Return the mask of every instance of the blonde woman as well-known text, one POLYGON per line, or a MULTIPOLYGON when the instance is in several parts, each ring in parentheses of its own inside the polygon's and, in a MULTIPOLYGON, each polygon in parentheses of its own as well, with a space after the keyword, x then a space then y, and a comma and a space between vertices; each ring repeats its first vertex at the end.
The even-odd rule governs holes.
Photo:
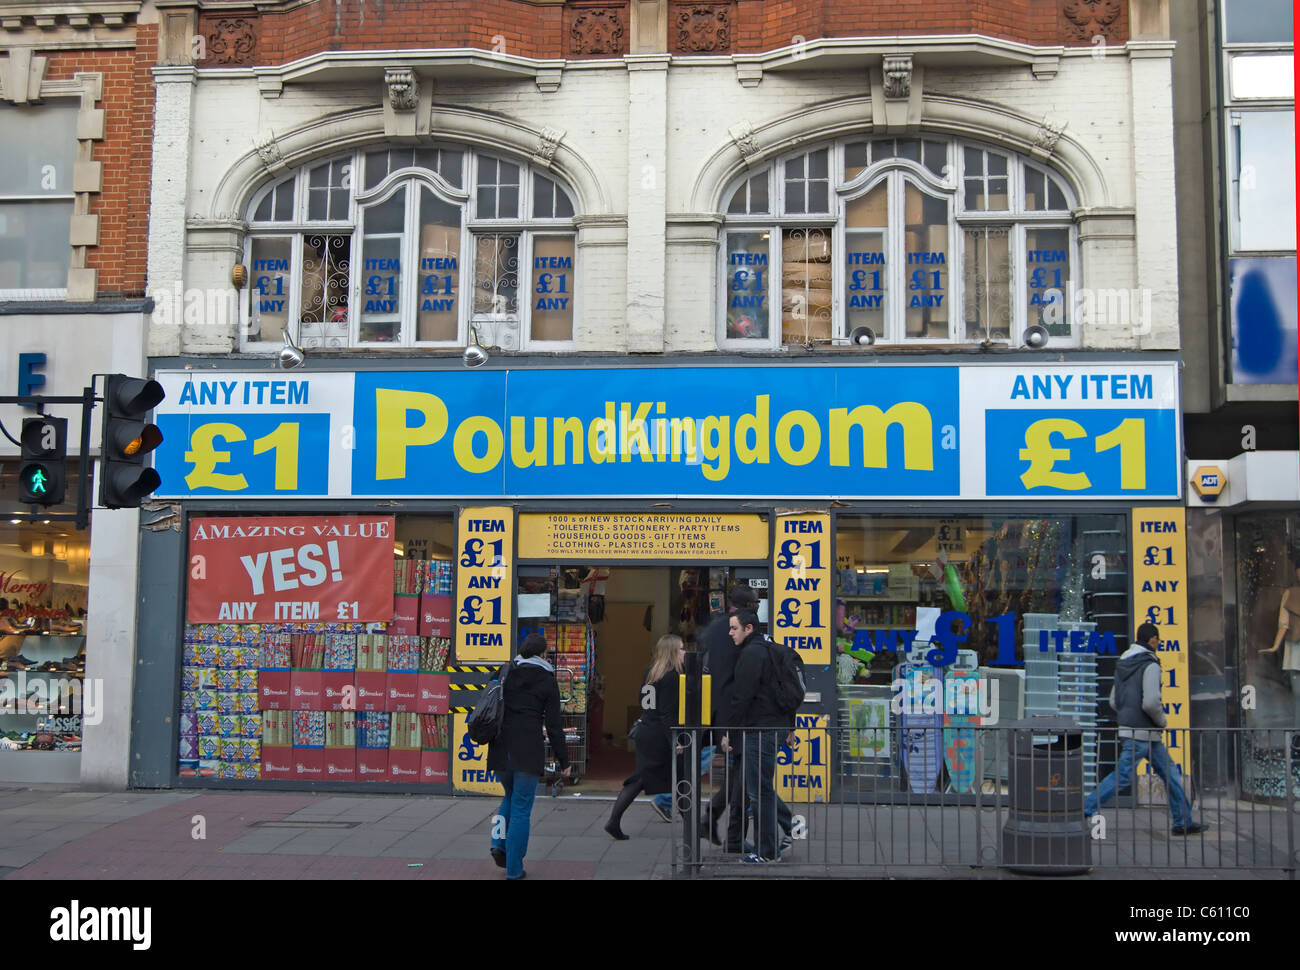
POLYGON ((653 650, 651 664, 646 674, 640 698, 642 711, 641 725, 635 738, 637 772, 625 781, 623 789, 616 799, 605 831, 616 840, 627 840, 619 825, 623 814, 641 791, 652 795, 671 791, 673 749, 671 737, 671 726, 677 714, 679 676, 682 672, 685 649, 682 639, 675 635, 667 635, 660 638, 653 650))

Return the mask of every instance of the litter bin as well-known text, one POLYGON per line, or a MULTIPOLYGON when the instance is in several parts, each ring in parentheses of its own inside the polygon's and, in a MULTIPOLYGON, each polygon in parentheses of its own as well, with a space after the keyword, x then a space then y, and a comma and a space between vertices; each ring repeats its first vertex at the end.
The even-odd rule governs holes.
POLYGON ((1083 728, 1072 720, 1056 717, 1037 717, 1009 724, 1009 815, 1002 834, 1002 865, 1013 870, 1042 875, 1072 875, 1091 870, 1091 837, 1083 812, 1083 728))

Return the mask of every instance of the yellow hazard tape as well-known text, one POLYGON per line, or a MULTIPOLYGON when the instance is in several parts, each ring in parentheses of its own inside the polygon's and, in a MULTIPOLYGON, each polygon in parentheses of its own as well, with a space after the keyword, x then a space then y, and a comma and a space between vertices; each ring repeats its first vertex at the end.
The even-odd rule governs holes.
POLYGON ((448 685, 451 690, 480 691, 485 689, 487 685, 479 684, 450 684, 448 685))
POLYGON ((458 713, 462 714, 471 713, 475 708, 463 707, 451 707, 447 710, 452 714, 458 713))
POLYGON ((498 668, 495 666, 473 665, 461 665, 457 666, 446 666, 445 671, 451 673, 494 673, 498 668))

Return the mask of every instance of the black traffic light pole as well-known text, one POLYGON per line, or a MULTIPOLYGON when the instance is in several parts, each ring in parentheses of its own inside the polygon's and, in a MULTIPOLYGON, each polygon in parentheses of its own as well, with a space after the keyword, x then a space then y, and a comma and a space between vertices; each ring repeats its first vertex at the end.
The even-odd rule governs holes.
POLYGON ((73 521, 78 529, 85 529, 89 523, 89 509, 87 494, 90 459, 89 455, 90 441, 90 417, 96 400, 93 385, 84 388, 81 396, 48 396, 38 395, 0 396, 0 404, 16 404, 37 409, 39 414, 48 405, 81 404, 82 416, 79 461, 79 478, 77 492, 77 509, 75 513, 53 513, 47 512, 11 513, 8 517, 28 521, 73 521))

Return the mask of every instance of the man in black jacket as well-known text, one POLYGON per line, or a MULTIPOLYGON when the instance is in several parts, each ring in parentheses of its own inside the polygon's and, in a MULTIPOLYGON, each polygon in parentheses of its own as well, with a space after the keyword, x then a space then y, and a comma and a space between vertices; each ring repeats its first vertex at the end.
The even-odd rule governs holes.
POLYGON ((756 851, 743 857, 742 862, 761 863, 777 861, 779 854, 777 838, 777 799, 774 783, 777 747, 792 726, 776 704, 772 689, 772 667, 767 640, 758 632, 758 618, 752 610, 738 610, 729 620, 731 639, 740 649, 729 700, 727 715, 730 726, 743 729, 742 756, 745 795, 754 811, 756 826, 756 851))
POLYGON ((553 666, 542 657, 547 647, 544 639, 539 633, 530 633, 525 639, 514 662, 501 668, 494 679, 507 674, 503 690, 504 716, 499 736, 489 746, 487 765, 505 789, 498 813, 494 818, 490 853, 497 865, 506 869, 507 880, 524 878, 523 860, 527 850, 531 812, 539 781, 544 771, 545 748, 542 733, 543 718, 555 756, 565 778, 570 777, 570 763, 561 716, 561 704, 553 666))

